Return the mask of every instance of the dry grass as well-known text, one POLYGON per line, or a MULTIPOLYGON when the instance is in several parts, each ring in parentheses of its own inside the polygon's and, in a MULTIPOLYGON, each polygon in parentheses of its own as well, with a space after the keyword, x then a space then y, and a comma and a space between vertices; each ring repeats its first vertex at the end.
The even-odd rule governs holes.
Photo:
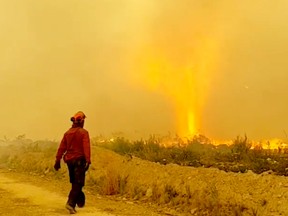
MULTIPOLYGON (((92 164, 87 174, 86 188, 95 193, 112 196, 122 196, 127 199, 139 201, 145 203, 153 203, 162 207, 168 207, 176 212, 190 215, 257 215, 257 207, 246 206, 246 204, 233 198, 233 194, 230 195, 218 190, 217 179, 200 180, 200 176, 205 176, 204 168, 199 169, 188 167, 182 167, 178 165, 172 164, 163 165, 163 164, 146 161, 136 157, 126 156, 122 156, 116 153, 101 147, 92 146, 92 164)), ((62 168, 57 172, 53 170, 54 159, 58 143, 42 143, 31 143, 23 145, 20 149, 18 145, 11 145, 7 153, 2 152, 0 162, 4 163, 10 168, 36 174, 50 178, 62 180, 68 180, 68 174, 64 162, 61 163, 62 168)))

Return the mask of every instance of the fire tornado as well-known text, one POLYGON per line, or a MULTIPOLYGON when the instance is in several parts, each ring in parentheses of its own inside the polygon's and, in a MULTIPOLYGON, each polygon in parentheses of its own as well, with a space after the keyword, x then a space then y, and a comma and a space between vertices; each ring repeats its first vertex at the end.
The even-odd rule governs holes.
POLYGON ((188 41, 176 40, 169 42, 157 44, 158 43, 153 43, 147 46, 143 46, 139 51, 138 60, 137 59, 139 77, 144 86, 150 90, 161 92, 161 93, 170 98, 171 101, 175 108, 175 118, 177 133, 182 136, 191 136, 199 132, 201 128, 201 109, 205 106, 205 102, 211 81, 214 75, 214 71, 217 65, 217 42, 213 38, 203 37, 202 38, 191 43, 188 41))

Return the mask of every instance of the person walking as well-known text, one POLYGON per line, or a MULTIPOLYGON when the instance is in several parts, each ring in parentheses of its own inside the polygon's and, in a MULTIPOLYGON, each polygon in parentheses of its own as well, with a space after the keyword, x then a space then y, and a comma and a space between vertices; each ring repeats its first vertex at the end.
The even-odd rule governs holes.
POLYGON ((78 111, 71 119, 72 123, 72 127, 67 131, 66 131, 60 144, 56 155, 56 159, 55 163, 54 168, 57 172, 61 167, 60 162, 62 158, 68 167, 70 183, 71 183, 71 188, 70 192, 68 196, 68 200, 65 207, 69 212, 71 214, 75 214, 76 210, 75 209, 76 205, 81 208, 85 206, 85 195, 82 190, 82 189, 85 184, 85 174, 91 164, 90 155, 91 157, 90 140, 88 131, 83 128, 86 116, 82 111, 78 111))

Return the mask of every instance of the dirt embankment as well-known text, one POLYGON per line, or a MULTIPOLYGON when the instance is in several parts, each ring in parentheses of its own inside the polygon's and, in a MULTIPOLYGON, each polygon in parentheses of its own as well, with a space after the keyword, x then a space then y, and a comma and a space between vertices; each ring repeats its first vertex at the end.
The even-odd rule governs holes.
POLYGON ((130 173, 130 177, 138 181, 138 185, 146 185, 148 189, 146 191, 146 196, 153 196, 157 195, 157 191, 166 193, 166 198, 164 195, 160 200, 164 206, 174 203, 173 208, 179 212, 185 212, 194 215, 257 215, 261 216, 284 215, 288 215, 288 207, 287 203, 288 197, 288 178, 284 176, 273 175, 272 171, 260 174, 256 174, 251 171, 244 173, 238 173, 226 172, 212 168, 202 168, 184 167, 172 164, 166 165, 162 165, 145 161, 135 158, 127 163, 126 169, 134 171, 130 173))

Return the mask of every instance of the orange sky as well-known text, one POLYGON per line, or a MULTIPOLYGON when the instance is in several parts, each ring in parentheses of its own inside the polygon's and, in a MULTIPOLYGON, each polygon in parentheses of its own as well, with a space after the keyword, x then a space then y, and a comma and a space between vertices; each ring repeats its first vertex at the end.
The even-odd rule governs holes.
POLYGON ((286 59, 288 52, 287 10, 288 4, 285 0, 270 1, 228 0, 211 1, 171 0, 161 1, 147 0, 101 0, 95 1, 57 0, 2 0, 0 4, 0 89, 2 121, 0 128, 0 138, 6 136, 12 138, 22 133, 34 139, 60 139, 64 132, 70 125, 69 119, 77 110, 83 110, 88 115, 86 126, 92 136, 122 131, 133 137, 139 137, 153 133, 159 134, 199 132, 216 139, 232 139, 239 135, 246 134, 253 139, 286 138, 288 104, 285 98, 288 91, 286 81, 288 77, 286 59))

